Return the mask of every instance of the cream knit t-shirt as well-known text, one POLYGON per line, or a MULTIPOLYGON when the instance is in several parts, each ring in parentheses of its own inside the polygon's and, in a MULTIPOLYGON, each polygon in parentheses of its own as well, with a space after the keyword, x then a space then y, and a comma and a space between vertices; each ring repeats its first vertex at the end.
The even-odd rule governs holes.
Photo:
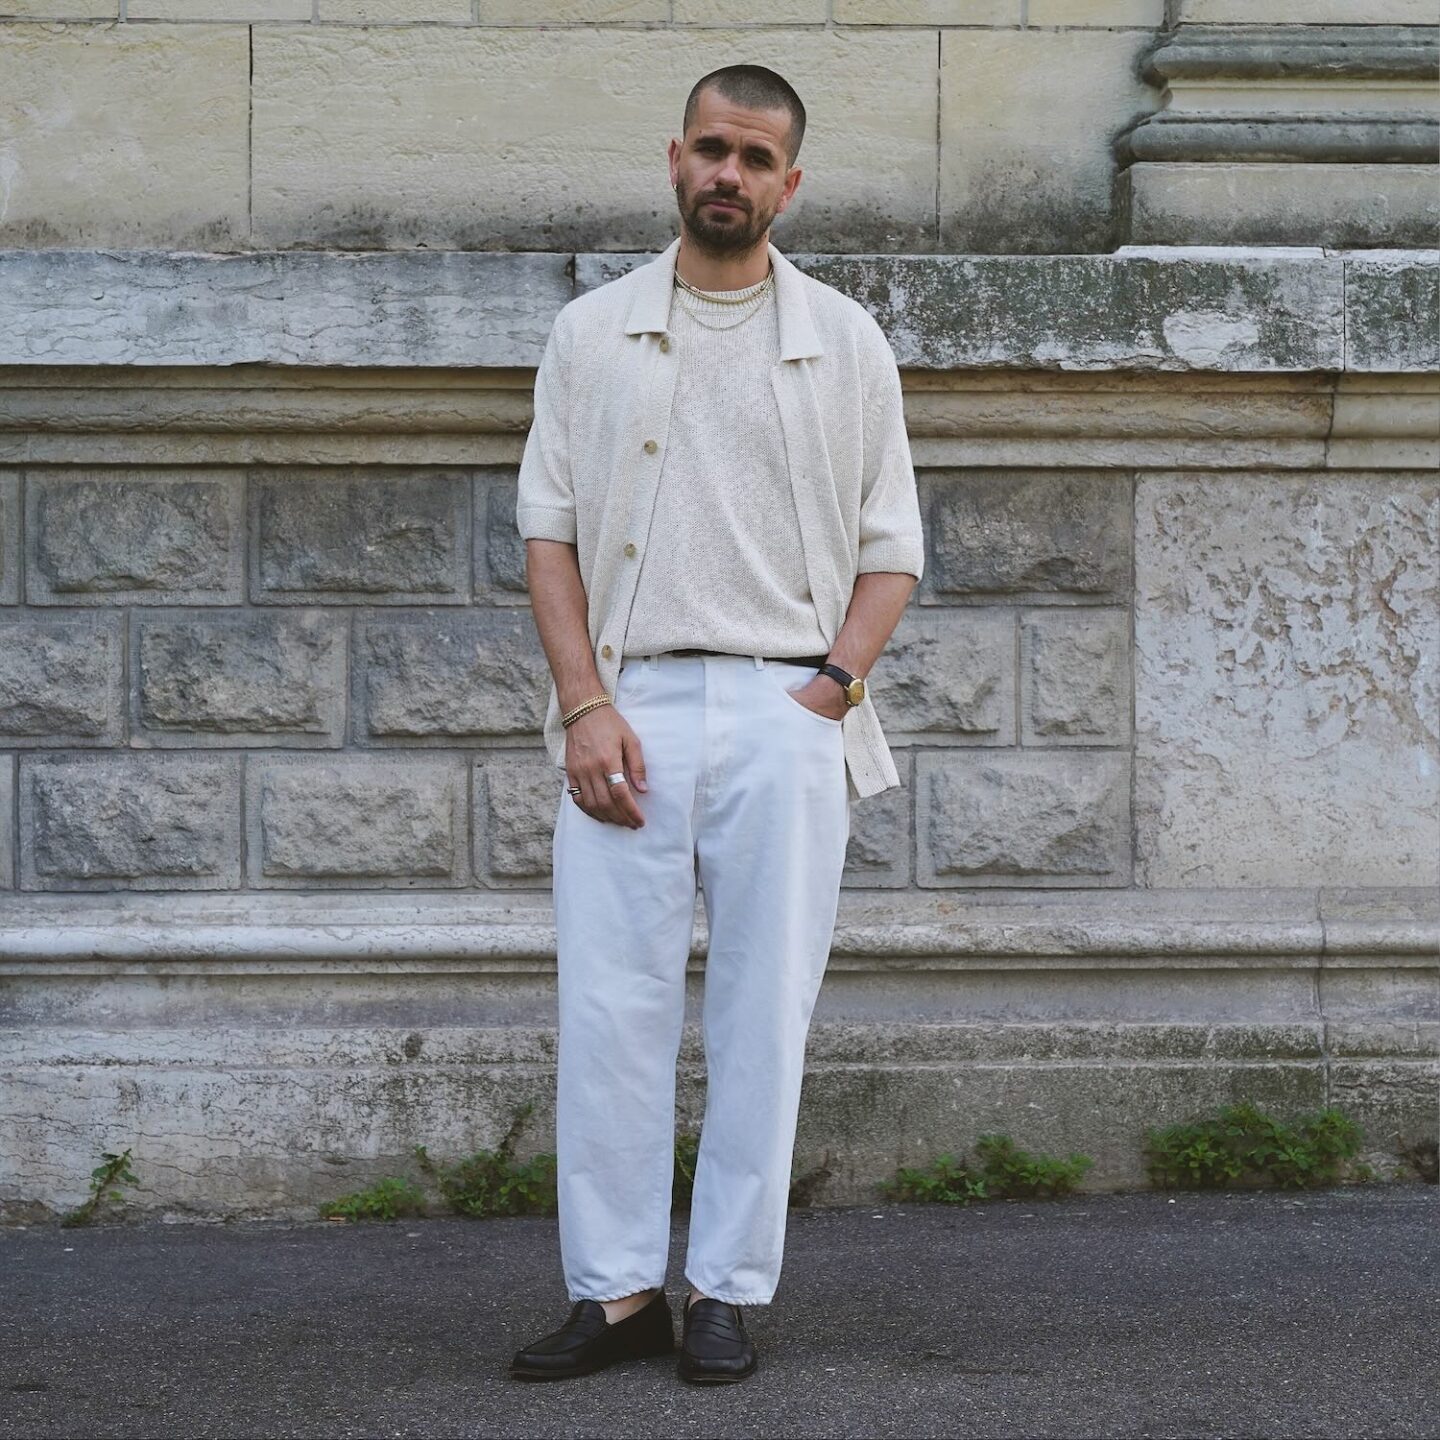
MULTIPOLYGON (((658 584, 642 558, 623 651, 626 658, 690 646, 729 652, 792 656, 824 654, 828 650, 811 594, 770 369, 780 361, 777 308, 772 282, 759 306, 708 302, 677 287, 672 300, 669 335, 676 352, 677 376, 671 423, 645 554, 664 550, 666 576, 684 576, 684 585, 658 584)), ((761 283, 738 290, 703 292, 723 300, 745 298, 759 291, 761 283)))

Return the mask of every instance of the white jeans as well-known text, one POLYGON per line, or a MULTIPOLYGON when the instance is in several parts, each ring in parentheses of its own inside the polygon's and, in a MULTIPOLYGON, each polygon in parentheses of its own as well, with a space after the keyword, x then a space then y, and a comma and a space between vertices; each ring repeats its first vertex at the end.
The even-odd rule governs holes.
POLYGON ((625 661, 613 700, 642 743, 648 790, 631 789, 646 824, 635 829, 589 817, 562 788, 553 842, 559 1014, 556 1108, 559 1230, 568 1298, 612 1299, 664 1284, 668 1256, 675 1138, 675 1069, 682 1028, 698 876, 709 928, 702 1019, 708 1085, 693 1188, 685 1277, 703 1294, 737 1303, 770 1303, 781 1266, 806 1037, 833 936, 850 824, 841 723, 809 709, 787 693, 814 678, 814 667, 733 655, 661 655, 625 661))

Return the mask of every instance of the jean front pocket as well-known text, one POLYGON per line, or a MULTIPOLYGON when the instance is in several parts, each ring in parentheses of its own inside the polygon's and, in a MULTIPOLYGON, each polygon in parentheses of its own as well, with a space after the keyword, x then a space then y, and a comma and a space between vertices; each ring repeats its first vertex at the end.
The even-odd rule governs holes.
POLYGON ((822 725, 837 729, 842 727, 842 720, 825 715, 812 709, 797 698, 792 692, 804 687, 818 672, 807 666, 795 666, 783 664, 767 664, 765 670, 772 674, 783 698, 790 707, 822 725))
POLYGON ((616 679, 613 700, 618 708, 641 699, 650 687, 654 666, 648 665, 640 658, 628 658, 623 661, 616 679))

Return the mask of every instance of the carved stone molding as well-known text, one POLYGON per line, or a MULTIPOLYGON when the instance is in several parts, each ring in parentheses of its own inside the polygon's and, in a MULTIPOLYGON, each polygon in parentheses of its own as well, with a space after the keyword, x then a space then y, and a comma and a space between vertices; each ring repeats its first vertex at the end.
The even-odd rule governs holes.
POLYGON ((1440 222, 1435 166, 1440 157, 1440 30, 1419 26, 1182 26, 1162 41, 1144 63, 1143 78, 1164 90, 1164 105, 1117 139, 1116 152, 1124 170, 1120 199, 1130 239, 1160 243, 1399 245, 1431 242, 1440 222))

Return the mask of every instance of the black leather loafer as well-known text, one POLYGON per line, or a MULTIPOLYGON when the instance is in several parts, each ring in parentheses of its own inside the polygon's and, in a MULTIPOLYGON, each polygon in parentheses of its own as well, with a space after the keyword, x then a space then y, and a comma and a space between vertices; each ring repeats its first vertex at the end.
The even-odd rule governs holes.
POLYGON ((687 1306, 684 1316, 681 1351, 677 1367, 680 1377, 692 1383, 721 1383, 739 1381, 753 1372, 757 1364, 757 1349, 746 1332, 739 1306, 716 1298, 704 1297, 687 1306))
POLYGON ((600 1301, 584 1298, 575 1301, 564 1325, 517 1351, 511 1362, 510 1373, 513 1378, 542 1380, 570 1378, 592 1372, 621 1360, 673 1353, 675 1346, 673 1317, 663 1286, 647 1304, 621 1320, 610 1324, 600 1301))

